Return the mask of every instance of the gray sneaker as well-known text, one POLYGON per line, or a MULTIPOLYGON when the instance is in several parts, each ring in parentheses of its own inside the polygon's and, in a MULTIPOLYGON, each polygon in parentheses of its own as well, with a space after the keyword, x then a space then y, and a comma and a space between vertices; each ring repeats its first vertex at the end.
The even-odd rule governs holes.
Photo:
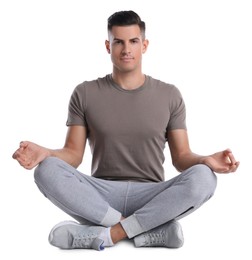
POLYGON ((54 226, 49 235, 49 243, 54 246, 58 247, 62 249, 94 249, 99 251, 104 249, 103 244, 104 241, 98 238, 99 235, 105 227, 98 226, 94 226, 82 225, 72 221, 64 221, 54 226))
POLYGON ((177 248, 182 247, 184 241, 183 236, 182 229, 180 225, 177 221, 173 220, 165 224, 139 235, 134 238, 134 242, 136 247, 158 247, 177 248))

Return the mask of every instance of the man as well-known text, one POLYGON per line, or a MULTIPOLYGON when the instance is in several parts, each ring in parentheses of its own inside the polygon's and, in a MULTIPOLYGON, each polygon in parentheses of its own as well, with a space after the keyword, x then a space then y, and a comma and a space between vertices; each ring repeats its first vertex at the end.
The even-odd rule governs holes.
POLYGON ((142 73, 142 56, 148 48, 148 41, 145 37, 145 24, 134 11, 120 11, 108 18, 108 39, 105 43, 107 52, 110 54, 113 66, 112 74, 94 81, 84 82, 75 88, 69 103, 69 112, 67 122, 68 130, 64 147, 55 151, 27 141, 23 142, 13 156, 24 168, 31 169, 38 165, 35 171, 35 180, 42 193, 55 204, 79 222, 68 221, 59 223, 50 231, 49 242, 53 245, 63 249, 82 248, 92 248, 98 250, 111 246, 126 238, 133 238, 136 247, 161 246, 171 248, 177 248, 183 246, 183 234, 178 220, 197 209, 213 195, 216 185, 216 177, 214 172, 223 173, 235 172, 239 165, 229 149, 207 156, 197 155, 190 150, 185 121, 185 105, 179 90, 174 86, 152 78, 142 73), (171 180, 165 181, 163 168, 164 156, 163 152, 167 140, 169 146, 173 164, 180 174, 171 180), (92 176, 87 176, 76 169, 82 162, 87 138, 92 152, 92 176))

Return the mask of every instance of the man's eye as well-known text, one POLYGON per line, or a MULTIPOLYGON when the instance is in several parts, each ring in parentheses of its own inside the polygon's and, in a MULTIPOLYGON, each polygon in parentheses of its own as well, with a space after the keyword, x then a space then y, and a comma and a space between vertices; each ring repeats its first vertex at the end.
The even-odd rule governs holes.
POLYGON ((130 42, 134 43, 138 43, 138 40, 133 40, 130 42))

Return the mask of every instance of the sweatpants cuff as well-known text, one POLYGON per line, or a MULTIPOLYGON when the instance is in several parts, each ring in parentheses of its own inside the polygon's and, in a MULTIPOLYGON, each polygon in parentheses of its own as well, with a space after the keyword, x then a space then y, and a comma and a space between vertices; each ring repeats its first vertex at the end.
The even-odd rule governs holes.
POLYGON ((105 216, 101 222, 100 224, 103 226, 108 227, 110 227, 120 222, 122 216, 121 213, 111 207, 109 207, 107 212, 105 216))
POLYGON ((132 215, 127 218, 124 219, 120 222, 122 226, 128 237, 129 238, 131 238, 135 236, 144 232, 143 228, 142 228, 137 219, 135 215, 132 215))

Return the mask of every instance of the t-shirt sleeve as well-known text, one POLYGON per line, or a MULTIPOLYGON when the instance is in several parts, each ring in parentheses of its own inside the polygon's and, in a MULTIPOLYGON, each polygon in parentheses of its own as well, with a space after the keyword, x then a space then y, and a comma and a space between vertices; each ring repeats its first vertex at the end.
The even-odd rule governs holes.
POLYGON ((68 116, 66 124, 67 126, 76 125, 87 126, 87 124, 85 116, 85 97, 86 99, 85 91, 85 87, 84 83, 82 83, 75 88, 72 94, 69 102, 68 111, 68 116))
POLYGON ((178 129, 186 129, 186 110, 184 101, 182 96, 178 88, 174 87, 172 90, 170 108, 170 118, 167 127, 167 131, 178 129))

